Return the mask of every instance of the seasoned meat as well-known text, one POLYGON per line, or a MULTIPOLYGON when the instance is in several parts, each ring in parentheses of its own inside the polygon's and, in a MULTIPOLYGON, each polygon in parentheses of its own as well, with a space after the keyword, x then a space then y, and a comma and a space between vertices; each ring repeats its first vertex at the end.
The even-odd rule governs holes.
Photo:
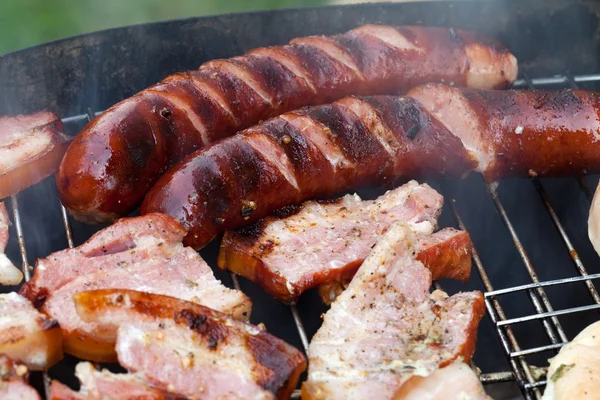
POLYGON ((374 25, 365 25, 340 35, 297 38, 288 45, 256 49, 242 56, 206 62, 198 70, 175 74, 112 107, 89 123, 69 147, 57 175, 58 192, 63 204, 76 219, 87 222, 108 221, 126 215, 137 207, 162 173, 189 154, 263 120, 303 106, 326 103, 347 95, 399 94, 419 84, 430 82, 447 82, 453 85, 480 88, 499 88, 509 86, 517 78, 517 60, 505 47, 487 37, 471 32, 444 28, 415 26, 398 27, 374 25))
POLYGON ((0 294, 0 354, 4 354, 13 359, 24 364, 31 370, 43 370, 47 369, 63 358, 62 342, 62 334, 57 322, 38 312, 27 299, 20 296, 14 292, 4 294, 0 294))
POLYGON ((141 374, 115 374, 105 370, 100 371, 96 370, 92 364, 87 362, 80 362, 76 367, 75 373, 81 384, 80 390, 77 393, 65 385, 56 380, 52 381, 50 388, 50 400, 78 400, 82 399, 95 400, 103 400, 107 399, 116 400, 163 400, 176 398, 167 393, 150 387, 147 382, 141 374))
POLYGON ((215 278, 213 272, 200 255, 190 248, 182 246, 181 239, 186 232, 169 217, 162 215, 147 215, 143 217, 124 219, 98 233, 82 246, 58 252, 38 261, 34 276, 22 289, 22 293, 40 306, 42 311, 58 321, 63 331, 65 351, 84 359, 108 362, 117 360, 114 348, 116 326, 84 323, 77 314, 72 299, 75 293, 92 289, 121 288, 168 295, 202 304, 240 319, 248 319, 252 303, 242 292, 228 288, 215 278))
POLYGON ((13 195, 53 174, 57 169, 71 139, 62 132, 63 126, 58 116, 53 113, 44 111, 29 115, 9 117, 0 117, 0 199, 13 195))
POLYGON ((23 280, 23 275, 21 271, 13 265, 4 252, 5 251, 9 236, 9 226, 11 225, 6 206, 4 202, 0 202, 0 285, 17 285, 23 280))
POLYGON ((346 97, 332 104, 310 107, 283 114, 216 143, 187 157, 162 176, 145 198, 141 208, 141 213, 160 212, 173 216, 189 231, 184 243, 199 249, 221 233, 247 226, 281 208, 355 189, 365 183, 391 185, 400 179, 412 179, 422 176, 461 176, 473 170, 482 173, 488 181, 510 176, 544 175, 548 176, 600 172, 600 123, 597 117, 600 107, 600 97, 597 92, 580 90, 540 91, 511 90, 507 91, 460 89, 438 84, 428 84, 413 89, 405 96, 346 97))
POLYGON ((255 326, 233 319, 229 316, 201 305, 165 296, 118 289, 83 292, 76 294, 74 298, 78 312, 86 322, 111 323, 119 326, 116 347, 119 363, 130 371, 140 373, 155 387, 193 399, 287 399, 296 386, 300 374, 306 369, 305 357, 296 349, 266 332, 263 327, 255 326))
POLYGON ((458 359, 468 363, 474 351, 478 324, 484 313, 483 295, 479 292, 461 293, 448 297, 444 292, 437 290, 430 294, 431 272, 415 259, 414 251, 418 236, 405 223, 399 223, 390 229, 369 255, 352 280, 349 286, 337 299, 323 318, 323 324, 311 341, 308 354, 309 360, 308 378, 302 389, 304 399, 391 399, 413 375, 426 376, 458 359))
POLYGON ((595 322, 584 329, 569 343, 564 346, 556 356, 549 360, 550 364, 547 374, 547 383, 542 400, 568 400, 572 399, 585 400, 600 399, 600 322, 595 322))
POLYGON ((39 395, 35 389, 28 385, 28 369, 25 365, 16 363, 6 356, 4 355, 0 355, 0 398, 3 400, 41 400, 39 395))
MULTIPOLYGON (((222 241, 218 262, 220 267, 237 273, 259 284, 269 293, 285 301, 293 301, 307 289, 323 284, 349 280, 376 243, 395 222, 404 221, 414 225, 427 233, 431 233, 441 211, 443 199, 438 193, 427 185, 412 181, 401 187, 390 191, 373 201, 363 201, 356 195, 348 195, 334 201, 317 202, 311 201, 289 211, 291 215, 279 217, 268 217, 247 228, 226 233, 222 241)), ((468 279, 470 270, 470 256, 468 235, 451 230, 431 239, 427 239, 418 247, 427 266, 431 266, 434 279, 457 276, 461 279, 468 279), (463 258, 460 263, 449 263, 441 256, 444 245, 451 252, 463 258), (450 245, 458 235, 467 235, 467 240, 462 242, 465 246, 457 249, 450 245)))
MULTIPOLYGON (((444 278, 456 279, 465 282, 470 278, 471 270, 471 250, 472 244, 468 233, 450 228, 445 228, 430 235, 420 236, 415 246, 416 259, 421 262, 432 274, 432 279, 436 280, 444 278)), ((339 280, 319 285, 318 290, 323 301, 327 304, 332 303, 350 283, 355 270, 351 269, 346 276, 339 280)))

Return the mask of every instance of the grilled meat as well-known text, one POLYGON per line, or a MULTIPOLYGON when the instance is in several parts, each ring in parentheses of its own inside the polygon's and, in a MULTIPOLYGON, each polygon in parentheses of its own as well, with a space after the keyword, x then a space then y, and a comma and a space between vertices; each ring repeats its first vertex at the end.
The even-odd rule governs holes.
POLYGON ((141 213, 162 212, 175 217, 189 232, 183 242, 195 248, 202 247, 218 234, 248 225, 282 207, 352 189, 364 183, 392 184, 398 179, 423 175, 460 176, 472 170, 483 173, 488 180, 514 175, 553 175, 600 171, 600 125, 596 117, 600 106, 600 96, 595 92, 579 90, 544 91, 491 91, 455 88, 430 84, 413 89, 404 97, 347 97, 329 105, 310 107, 284 114, 217 143, 188 157, 163 176, 146 197, 141 213))
POLYGON ((31 370, 45 370, 63 358, 61 331, 56 321, 48 318, 34 309, 30 302, 16 293, 0 294, 0 354, 4 354, 12 359, 24 364, 31 370))
POLYGON ((147 215, 142 217, 123 219, 93 236, 90 240, 79 247, 58 252, 38 261, 34 276, 20 291, 39 306, 41 310, 59 322, 63 332, 65 351, 84 359, 108 362, 117 360, 114 348, 116 329, 115 325, 92 324, 84 323, 77 314, 72 299, 75 293, 92 289, 115 288, 130 289, 173 296, 181 299, 199 303, 228 314, 238 319, 248 319, 252 303, 242 292, 225 287, 214 276, 212 271, 200 255, 190 248, 182 246, 181 241, 185 231, 167 215, 147 215))
POLYGON ((588 326, 582 331, 569 343, 564 346, 556 356, 549 360, 550 364, 547 374, 547 383, 542 400, 566 400, 570 399, 589 400, 600 398, 600 321, 588 326))
POLYGON ((0 118, 0 199, 13 195, 53 174, 57 169, 71 139, 62 133, 63 126, 58 116, 50 112, 39 112, 31 115, 0 118))
POLYGON ((311 341, 308 354, 309 360, 308 380, 302 386, 303 399, 362 399, 366 398, 391 399, 411 377, 427 375, 459 358, 468 363, 474 351, 478 324, 484 313, 483 295, 479 292, 461 293, 448 297, 444 292, 437 290, 430 294, 431 272, 415 259, 414 252, 418 236, 404 222, 393 226, 373 250, 359 269, 347 289, 338 297, 324 317, 323 324, 311 341))
POLYGON ((306 369, 305 357, 296 349, 267 333, 263 328, 232 319, 231 317, 198 304, 187 302, 170 297, 127 290, 114 289, 77 293, 74 298, 78 312, 84 320, 90 322, 115 324, 119 326, 116 347, 119 363, 130 371, 140 373, 155 387, 193 399, 287 399, 296 386, 299 376, 306 369))
POLYGON ((74 141, 67 152, 58 172, 57 181, 61 201, 76 219, 88 222, 113 220, 134 210, 161 174, 186 155, 209 144, 275 115, 307 105, 326 103, 350 94, 399 94, 416 85, 428 82, 450 82, 454 85, 487 88, 507 87, 517 78, 516 58, 501 45, 482 35, 460 30, 417 26, 401 27, 366 25, 343 34, 329 37, 317 36, 295 39, 289 45, 256 49, 243 56, 208 62, 195 71, 172 75, 159 83, 114 106, 92 121, 74 141))
POLYGON ((5 202, 0 202, 0 285, 17 285, 22 281, 23 275, 21 271, 13 265, 4 252, 8 241, 10 221, 6 207, 5 202))
POLYGON ((28 369, 25 365, 16 363, 5 355, 0 355, 0 398, 4 400, 40 400, 40 397, 36 390, 27 384, 28 377, 28 369))
POLYGON ((107 399, 116 400, 128 400, 132 399, 141 400, 158 400, 173 399, 177 396, 172 396, 165 392, 149 387, 148 384, 141 374, 113 374, 107 370, 97 371, 91 363, 85 362, 80 362, 76 367, 75 373, 82 385, 78 393, 56 380, 52 381, 50 388, 50 400, 103 400, 107 399))
POLYGON ((471 368, 461 362, 454 362, 448 366, 434 371, 426 377, 414 375, 407 381, 393 397, 394 400, 492 400, 485 392, 480 381, 471 368))
MULTIPOLYGON (((318 202, 310 201, 290 210, 288 215, 280 217, 268 217, 247 228, 226 233, 221 243, 219 266, 239 274, 259 284, 269 293, 285 301, 292 301, 309 288, 324 284, 349 281, 377 241, 395 222, 406 221, 430 233, 442 208, 443 200, 439 194, 428 186, 412 181, 401 187, 390 191, 373 201, 363 201, 356 195, 349 195, 334 201, 318 202)), ((419 248, 426 265, 432 269, 434 279, 459 276, 459 279, 468 279, 470 271, 470 255, 468 234, 449 230, 425 240, 419 248), (457 260, 440 257, 451 252, 462 259, 457 260)))

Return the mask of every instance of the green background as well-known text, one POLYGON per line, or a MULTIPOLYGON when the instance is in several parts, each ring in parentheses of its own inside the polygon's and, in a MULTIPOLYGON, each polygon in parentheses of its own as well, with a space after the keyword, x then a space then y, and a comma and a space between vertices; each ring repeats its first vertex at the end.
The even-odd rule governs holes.
POLYGON ((167 19, 224 13, 268 9, 310 6, 325 4, 328 0, 0 0, 0 54, 31 46, 36 44, 83 33, 119 26, 167 19))

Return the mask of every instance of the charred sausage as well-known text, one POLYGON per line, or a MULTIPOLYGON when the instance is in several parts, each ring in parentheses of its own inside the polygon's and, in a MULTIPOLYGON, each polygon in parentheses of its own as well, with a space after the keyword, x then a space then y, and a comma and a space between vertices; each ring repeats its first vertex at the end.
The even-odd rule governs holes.
POLYGON ((446 82, 452 85, 489 88, 502 88, 512 83, 517 77, 516 59, 505 47, 483 36, 470 32, 443 28, 421 27, 398 27, 366 25, 337 36, 317 36, 295 39, 289 45, 252 50, 244 56, 208 62, 197 70, 173 75, 159 83, 114 106, 88 124, 76 138, 64 157, 57 175, 58 190, 61 201, 76 219, 89 222, 109 221, 133 211, 161 174, 187 154, 267 118, 307 105, 326 103, 347 95, 399 94, 419 84, 430 82, 446 82))
POLYGON ((182 223, 189 232, 183 242, 199 249, 223 231, 239 228, 267 215, 278 208, 352 189, 364 183, 393 184, 395 180, 423 176, 460 176, 472 170, 480 172, 489 180, 514 175, 556 175, 600 172, 600 124, 598 117, 600 93, 580 90, 540 91, 494 91, 452 88, 441 84, 430 84, 415 88, 405 96, 346 97, 332 104, 304 108, 269 120, 189 156, 163 176, 144 200, 142 212, 165 212, 182 223))

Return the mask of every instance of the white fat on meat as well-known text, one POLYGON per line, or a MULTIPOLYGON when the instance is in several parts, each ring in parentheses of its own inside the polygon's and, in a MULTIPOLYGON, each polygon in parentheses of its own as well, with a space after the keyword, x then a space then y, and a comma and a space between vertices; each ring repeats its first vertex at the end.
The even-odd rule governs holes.
POLYGON ((11 225, 5 203, 0 201, 0 284, 5 285, 17 285, 23 280, 23 273, 16 267, 13 264, 4 252, 8 243, 9 231, 9 226, 11 225))
POLYGON ((550 364, 547 374, 547 384, 542 400, 568 400, 572 399, 585 400, 600 399, 600 320, 588 326, 582 331, 569 343, 564 346, 557 355, 550 360, 550 364))
POLYGON ((444 292, 436 291, 430 294, 431 272, 415 259, 414 247, 419 237, 406 224, 400 223, 394 226, 375 247, 358 271, 347 288, 337 299, 323 318, 323 324, 311 341, 308 352, 309 364, 308 378, 303 387, 303 394, 309 399, 347 400, 368 398, 391 399, 411 377, 428 375, 463 355, 464 349, 474 345, 476 327, 484 311, 482 296, 480 292, 460 293, 449 298, 444 292))
POLYGON ((589 213, 588 224, 588 235, 591 242, 596 251, 600 256, 600 183, 595 192, 591 205, 589 213))
POLYGON ((0 294, 0 354, 4 354, 13 359, 25 364, 32 370, 42 370, 47 369, 62 358, 62 335, 57 323, 36 310, 28 300, 14 292, 4 294, 0 294))

